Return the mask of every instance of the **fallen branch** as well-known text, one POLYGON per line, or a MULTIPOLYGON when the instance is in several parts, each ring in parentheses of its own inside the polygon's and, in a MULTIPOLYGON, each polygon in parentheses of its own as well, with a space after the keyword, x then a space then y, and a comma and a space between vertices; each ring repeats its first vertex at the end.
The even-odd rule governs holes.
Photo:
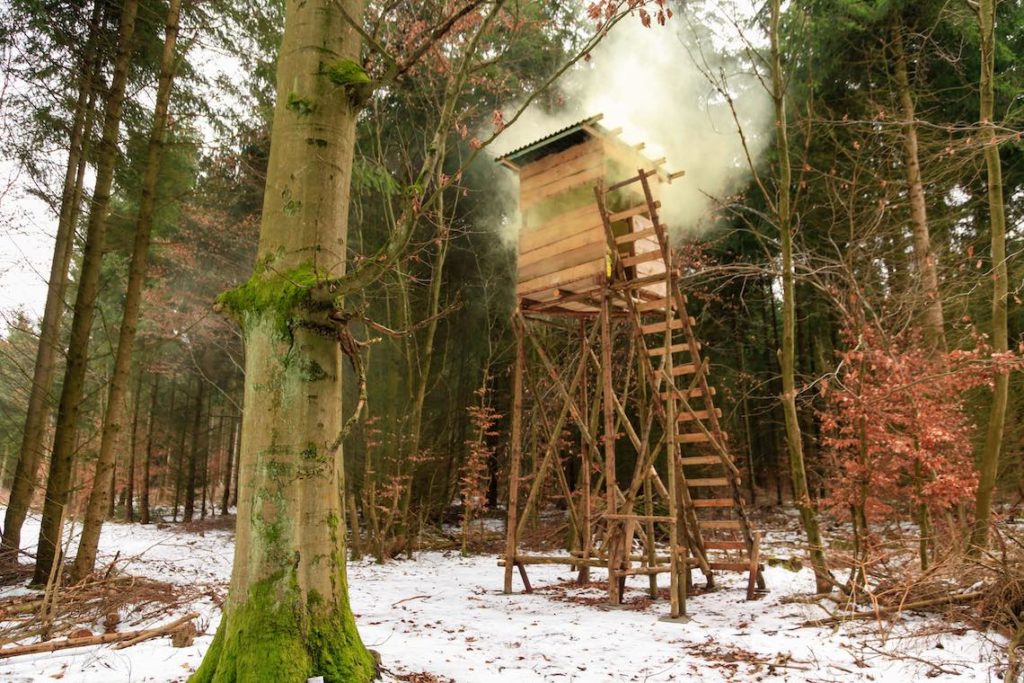
POLYGON ((390 606, 393 608, 403 603, 414 600, 419 599, 426 599, 432 597, 429 595, 416 595, 397 601, 390 606))
POLYGON ((185 623, 199 616, 197 612, 191 612, 176 620, 155 628, 138 631, 129 631, 113 633, 106 633, 98 635, 41 642, 27 645, 0 649, 0 659, 8 658, 28 654, 33 654, 94 645, 114 643, 120 643, 118 649, 130 646, 146 640, 170 634, 185 623))
MULTIPOLYGON (((906 653, 891 653, 864 643, 864 647, 878 654, 895 660, 910 659, 930 667, 929 678, 934 675, 932 672, 950 675, 960 675, 960 672, 945 668, 934 662, 906 653)), ((958 666, 963 667, 967 666, 966 664, 951 662, 946 662, 951 666, 958 666)))
POLYGON ((963 604, 977 600, 983 597, 986 593, 980 591, 955 595, 949 595, 927 600, 887 607, 882 607, 871 611, 850 613, 825 619, 805 621, 801 624, 801 628, 829 626, 838 624, 851 620, 875 619, 904 611, 928 608, 943 605, 963 604))

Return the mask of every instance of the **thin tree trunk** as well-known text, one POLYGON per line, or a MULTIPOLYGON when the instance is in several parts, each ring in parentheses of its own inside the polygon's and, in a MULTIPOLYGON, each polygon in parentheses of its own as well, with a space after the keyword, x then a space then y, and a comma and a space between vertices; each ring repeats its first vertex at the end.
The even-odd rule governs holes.
POLYGON ((183 521, 188 523, 193 521, 197 478, 197 462, 203 447, 203 437, 207 427, 202 421, 206 388, 204 379, 198 377, 193 417, 191 442, 187 464, 187 473, 184 479, 184 500, 183 521))
POLYGON ((98 0, 94 3, 87 42, 80 60, 81 75, 70 135, 69 151, 50 273, 21 445, 4 519, 3 532, 0 542, 0 564, 17 565, 23 525, 37 484, 37 475, 47 447, 46 438, 50 414, 49 395, 52 387, 60 341, 60 331, 65 306, 64 298, 68 271, 74 248, 74 228, 79 216, 87 163, 86 152, 88 133, 91 127, 98 62, 97 34, 104 4, 98 0))
POLYGON ((247 300, 240 292, 257 290, 282 297, 290 280, 274 273, 312 274, 314 278, 342 276, 345 268, 349 198, 357 108, 337 79, 359 67, 360 39, 341 14, 362 21, 363 0, 291 0, 286 3, 285 30, 278 61, 277 94, 257 262, 272 263, 235 294, 235 313, 243 315, 246 346, 245 388, 237 532, 232 579, 219 629, 193 682, 247 679, 299 683, 320 675, 329 683, 369 681, 375 674, 374 661, 358 634, 347 596, 342 494, 345 490, 341 445, 342 353, 337 339, 322 332, 330 324, 329 309, 310 300, 285 306, 260 306, 263 296, 247 300), (312 106, 297 108, 288 104, 300 99, 312 106))
POLYGON ((809 494, 803 450, 801 430, 796 405, 795 368, 795 328, 796 324, 790 191, 791 178, 785 105, 785 94, 779 46, 780 0, 771 0, 771 72, 777 134, 777 146, 779 170, 777 209, 781 249, 783 290, 782 343, 780 358, 783 391, 782 395, 794 501, 799 511, 809 547, 811 562, 815 572, 817 592, 829 592, 833 588, 816 514, 809 494))
POLYGON ((155 372, 151 389, 149 416, 147 424, 147 438, 143 468, 139 506, 140 510, 140 523, 145 525, 150 523, 150 488, 151 468, 154 442, 153 438, 161 375, 155 372))
POLYGON ((229 438, 225 455, 225 460, 223 476, 223 488, 221 504, 221 515, 227 515, 229 509, 231 489, 233 479, 234 453, 237 429, 235 420, 232 416, 230 423, 230 429, 229 438))
MULTIPOLYGON (((208 402, 206 419, 204 422, 205 432, 207 436, 205 440, 205 447, 202 451, 203 455, 202 462, 201 478, 202 484, 201 493, 200 518, 205 520, 207 512, 207 505, 208 501, 212 502, 209 493, 209 469, 211 448, 210 443, 210 434, 213 429, 211 425, 213 418, 213 399, 208 402)), ((218 430, 214 444, 219 443, 220 434, 218 430)))
MULTIPOLYGON (((103 473, 112 467, 116 456, 115 443, 118 433, 122 431, 124 419, 124 399, 130 378, 132 355, 141 305, 155 206, 155 196, 175 63, 176 43, 181 0, 170 0, 166 17, 165 36, 153 119, 148 146, 141 198, 126 289, 124 308, 104 419, 93 487, 90 495, 79 546, 72 570, 72 580, 81 579, 93 570, 103 518, 102 513, 113 493, 102 485, 105 480, 103 473)), ((134 453, 129 460, 134 462, 134 453)))
POLYGON ((186 464, 185 457, 185 447, 188 430, 188 416, 191 416, 190 409, 192 405, 193 397, 188 394, 186 384, 186 397, 184 410, 182 413, 184 418, 179 438, 177 453, 177 464, 175 468, 175 485, 173 503, 173 510, 172 521, 177 522, 178 518, 178 510, 181 500, 181 495, 186 464))
POLYGON ((242 420, 241 415, 236 418, 236 427, 235 440, 233 445, 234 453, 234 484, 233 482, 231 497, 229 501, 229 507, 233 507, 237 506, 238 498, 238 492, 240 469, 241 438, 242 420))
POLYGON ((909 81, 902 25, 897 21, 894 27, 892 48, 895 59, 894 68, 903 121, 904 166, 908 188, 914 248, 914 257, 925 301, 923 321, 926 335, 926 346, 931 352, 946 353, 947 345, 944 330, 944 316, 935 256, 932 250, 925 195, 920 165, 915 106, 909 81))
POLYGON ((38 543, 37 560, 32 583, 41 584, 46 582, 52 568, 61 536, 61 523, 69 495, 78 420, 84 392, 90 337, 99 285, 114 172, 117 159, 117 147, 127 74, 131 59, 138 0, 125 0, 121 13, 117 53, 109 93, 105 104, 103 130, 96 160, 96 181, 92 199, 68 350, 68 355, 47 482, 46 495, 38 543))
POLYGON ((138 427, 142 393, 142 384, 143 374, 141 365, 137 371, 136 384, 133 399, 133 413, 130 442, 128 454, 128 467, 125 498, 125 522, 134 522, 134 505, 136 466, 136 458, 138 427))
MULTIPOLYGON (((978 7, 981 41, 981 62, 980 95, 981 139, 985 145, 984 154, 986 164, 988 197, 990 219, 993 292, 992 307, 992 349, 994 354, 1005 354, 1008 349, 1008 327, 1007 314, 1008 274, 1005 239, 1006 227, 1001 163, 994 122, 995 0, 980 0, 978 7)), ((1008 399, 1009 375, 1000 371, 995 376, 992 405, 990 410, 985 443, 980 462, 980 477, 976 499, 974 528, 971 537, 972 552, 979 552, 987 547, 991 521, 991 509, 1003 439, 1008 399)))

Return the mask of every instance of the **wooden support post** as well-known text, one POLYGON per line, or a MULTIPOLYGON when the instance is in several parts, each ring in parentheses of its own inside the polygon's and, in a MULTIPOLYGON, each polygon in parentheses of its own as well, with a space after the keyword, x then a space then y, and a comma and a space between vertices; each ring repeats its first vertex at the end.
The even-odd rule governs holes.
MULTIPOLYGON (((548 440, 544 456, 534 474, 529 495, 522 513, 522 519, 519 520, 516 532, 516 538, 520 537, 526 522, 541 492, 542 485, 547 475, 547 470, 558 448, 558 439, 554 438, 548 440)), ((550 432, 555 435, 560 434, 570 413, 570 407, 573 403, 573 395, 577 390, 586 366, 581 362, 578 366, 569 389, 563 391, 563 405, 559 416, 550 432)))
POLYGON ((524 563, 522 562, 515 562, 516 566, 518 570, 522 581, 524 585, 524 592, 528 594, 533 592, 532 586, 529 580, 524 563))
MULTIPOLYGON (((647 537, 646 552, 646 558, 647 566, 652 567, 657 564, 656 555, 654 524, 653 520, 646 521, 646 533, 647 537)), ((644 479, 643 487, 645 516, 653 517, 654 512, 651 480, 648 474, 644 479)), ((653 599, 658 598, 658 586, 656 574, 649 574, 649 596, 653 599)))
POLYGON ((749 601, 754 599, 756 594, 756 589, 763 586, 758 585, 764 581, 759 581, 760 575, 760 544, 761 540, 760 533, 754 533, 751 546, 751 550, 749 560, 749 572, 746 599, 749 601))
MULTIPOLYGON (((581 483, 582 493, 581 498, 582 538, 583 562, 580 567, 577 582, 581 584, 590 583, 590 566, 588 562, 592 554, 593 548, 593 529, 591 495, 591 481, 592 455, 589 442, 581 436, 581 483)), ((586 333, 585 322, 580 320, 580 339, 582 355, 584 366, 590 353, 588 337, 586 333)), ((581 404, 585 412, 589 402, 589 397, 586 368, 584 372, 580 388, 581 404)))
MULTIPOLYGON (((615 445, 616 437, 615 431, 614 392, 612 373, 612 341, 609 296, 607 292, 602 301, 600 315, 601 353, 604 426, 604 440, 606 503, 606 511, 608 515, 617 515, 619 510, 618 506, 615 445)), ((615 605, 621 604, 621 596, 617 574, 621 560, 620 555, 624 549, 619 548, 622 539, 616 522, 610 516, 607 521, 608 557, 608 581, 609 603, 615 605)))
MULTIPOLYGON (((666 446, 669 514, 674 520, 670 525, 670 618, 678 618, 686 613, 686 581, 683 572, 688 572, 685 553, 680 542, 680 528, 686 525, 680 509, 678 451, 680 446, 676 444, 676 411, 675 392, 670 390, 667 394, 665 409, 666 446)), ((662 367, 670 377, 673 365, 671 325, 671 309, 667 307, 664 341, 665 351, 662 360, 662 367)))
POLYGON ((512 593, 512 575, 518 543, 517 528, 517 514, 522 445, 521 441, 523 400, 523 375, 526 363, 523 332, 524 321, 517 314, 513 325, 516 341, 516 356, 513 387, 513 406, 509 468, 504 583, 504 593, 512 593))

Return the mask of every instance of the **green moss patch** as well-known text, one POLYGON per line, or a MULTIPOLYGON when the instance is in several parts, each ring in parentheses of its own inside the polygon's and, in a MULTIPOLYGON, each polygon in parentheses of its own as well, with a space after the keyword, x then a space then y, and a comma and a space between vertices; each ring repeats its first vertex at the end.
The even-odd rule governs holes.
POLYGON ((343 59, 328 63, 323 66, 323 73, 335 84, 341 86, 355 86, 370 84, 370 79, 366 71, 360 64, 353 60, 349 59, 343 59))
POLYGON ((312 266, 307 264, 286 272, 279 273, 266 269, 260 269, 245 283, 220 295, 216 301, 246 328, 260 320, 269 319, 277 332, 283 336, 289 335, 293 325, 303 312, 309 312, 326 308, 326 304, 314 302, 311 295, 312 288, 325 279, 312 266))
POLYGON ((301 96, 293 92, 288 95, 287 105, 288 109, 301 116, 311 115, 315 110, 315 104, 311 98, 301 96))

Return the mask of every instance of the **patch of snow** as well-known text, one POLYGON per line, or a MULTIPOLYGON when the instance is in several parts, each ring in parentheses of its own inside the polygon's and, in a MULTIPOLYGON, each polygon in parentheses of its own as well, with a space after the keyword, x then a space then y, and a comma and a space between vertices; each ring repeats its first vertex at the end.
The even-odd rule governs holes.
MULTIPOLYGON (((572 578, 567 566, 535 565, 528 568, 535 594, 501 594, 502 572, 494 556, 461 557, 457 553, 423 552, 415 560, 379 565, 369 560, 349 563, 350 599, 364 643, 381 653, 384 666, 393 673, 426 672, 461 683, 492 682, 526 683, 556 681, 567 683, 638 681, 886 681, 995 681, 1006 641, 933 616, 906 615, 896 622, 847 624, 834 629, 798 627, 802 621, 826 616, 818 606, 784 602, 784 598, 812 593, 815 581, 809 567, 796 572, 780 567, 765 568, 770 593, 755 602, 744 601, 746 576, 720 572, 716 591, 689 598, 689 623, 664 623, 657 620, 669 611, 664 600, 634 609, 607 609, 600 586, 552 589, 572 578), (571 600, 595 597, 588 605, 571 600)), ((233 552, 232 534, 223 531, 189 532, 171 527, 105 524, 101 540, 101 565, 119 551, 127 572, 198 589, 193 603, 180 605, 180 611, 197 610, 208 630, 189 647, 176 649, 163 637, 122 650, 100 646, 0 660, 0 680, 22 683, 60 679, 84 683, 119 681, 184 681, 199 664, 221 618, 216 599, 226 593, 233 552)), ((626 602, 646 595, 647 578, 629 577, 626 602)), ((38 518, 29 518, 23 537, 30 540, 38 533, 38 518)), ((596 568, 591 578, 602 582, 606 575, 596 568)))

